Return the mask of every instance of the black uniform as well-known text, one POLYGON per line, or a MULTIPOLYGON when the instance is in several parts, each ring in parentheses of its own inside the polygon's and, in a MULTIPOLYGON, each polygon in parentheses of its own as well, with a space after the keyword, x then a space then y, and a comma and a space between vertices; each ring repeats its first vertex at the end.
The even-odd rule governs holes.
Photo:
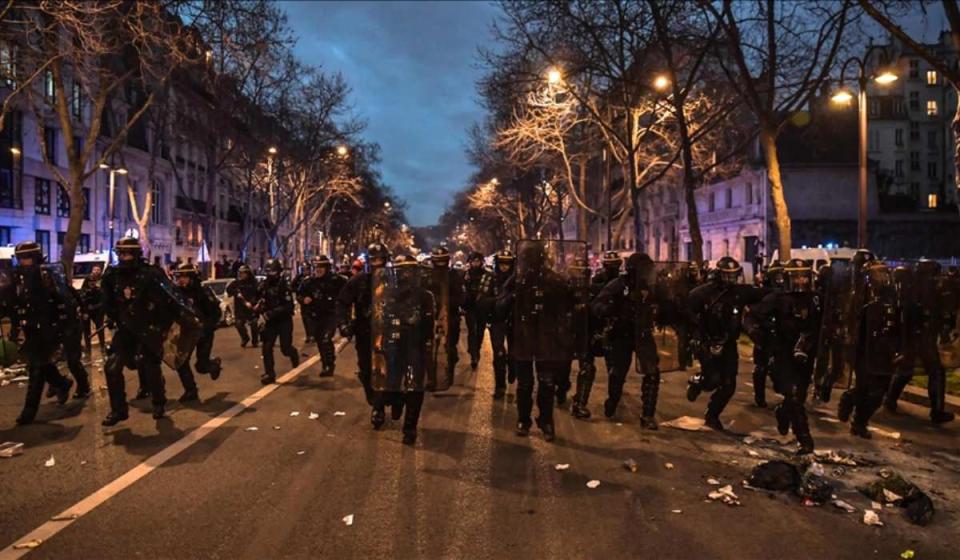
POLYGON ((313 276, 305 279, 301 282, 297 291, 297 297, 305 323, 317 344, 323 367, 323 375, 333 375, 335 367, 336 356, 333 339, 337 325, 336 306, 336 300, 347 281, 341 276, 329 270, 321 277, 313 276), (304 300, 310 299, 309 304, 304 300))
POLYGON ((273 348, 279 337, 281 352, 290 359, 292 367, 299 367, 299 352, 292 344, 294 304, 293 295, 285 278, 279 274, 267 276, 258 286, 257 303, 253 310, 262 317, 262 323, 261 336, 264 373, 260 380, 264 383, 274 383, 276 376, 273 348))
POLYGON ((785 435, 791 427, 800 445, 800 452, 812 453, 814 443, 809 428, 805 407, 809 387, 812 380, 814 357, 816 353, 821 318, 819 296, 810 292, 785 292, 775 291, 768 294, 758 303, 750 307, 746 323, 748 329, 759 329, 766 332, 763 336, 753 335, 763 339, 770 359, 769 365, 775 391, 783 396, 783 401, 775 410, 780 433, 785 435))
POLYGON ((92 333, 90 324, 93 323, 93 329, 96 333, 102 353, 106 351, 105 334, 103 327, 103 313, 101 283, 102 277, 95 278, 89 275, 83 282, 80 291, 80 300, 82 312, 82 325, 87 353, 92 352, 92 333))
MULTIPOLYGON (((588 343, 584 357, 580 361, 577 377, 576 393, 573 400, 572 414, 577 417, 583 419, 589 418, 588 401, 596 375, 595 359, 600 356, 604 357, 608 372, 612 369, 610 361, 612 340, 610 336, 613 329, 614 317, 597 317, 589 305, 588 308, 588 343)), ((620 276, 619 265, 619 260, 617 266, 605 266, 596 272, 591 279, 590 283, 589 300, 592 302, 605 286, 620 276)))
POLYGON ((818 272, 818 290, 820 294, 822 306, 822 314, 819 346, 815 366, 814 376, 817 397, 823 402, 829 402, 834 384, 843 376, 846 363, 849 355, 846 348, 849 343, 848 322, 847 316, 849 312, 851 279, 848 274, 840 274, 846 270, 832 264, 823 266, 818 272))
MULTIPOLYGON (((463 283, 465 294, 463 304, 468 334, 468 352, 471 357, 471 365, 475 367, 479 360, 480 350, 484 337, 486 326, 486 319, 482 310, 478 305, 478 300, 481 295, 481 288, 485 277, 491 273, 482 266, 476 268, 468 266, 464 274, 463 283)), ((459 321, 457 321, 456 331, 454 340, 459 339, 459 321)))
POLYGON ((491 344, 493 356, 493 367, 495 382, 494 398, 501 398, 505 393, 508 382, 513 383, 516 379, 515 367, 509 356, 513 336, 510 310, 501 306, 496 305, 497 300, 503 295, 505 286, 514 271, 512 266, 508 271, 496 270, 492 273, 485 275, 481 284, 477 302, 478 310, 484 317, 489 326, 491 344))
POLYGON ((337 298, 336 305, 336 311, 337 322, 345 337, 354 336, 354 343, 357 354, 358 370, 358 377, 363 387, 367 401, 371 406, 375 404, 375 394, 371 385, 371 326, 372 278, 369 272, 364 271, 356 274, 347 281, 337 298))
POLYGON ((194 322, 199 322, 194 313, 177 295, 164 270, 138 259, 108 268, 102 279, 103 302, 106 318, 117 327, 110 344, 109 353, 104 368, 111 405, 111 414, 104 424, 111 425, 127 417, 127 405, 123 372, 125 366, 137 370, 145 390, 151 395, 155 417, 162 417, 166 398, 161 363, 165 335, 174 321, 183 316, 194 322))
MULTIPOLYGON (((592 301, 591 308, 593 316, 603 319, 613 319, 609 334, 609 370, 608 397, 604 404, 604 413, 609 418, 613 416, 621 398, 626 377, 632 365, 634 352, 643 378, 641 387, 642 415, 645 426, 655 427, 654 417, 660 381, 659 360, 654 333, 658 303, 654 288, 648 280, 649 275, 632 269, 626 275, 620 276, 608 283, 592 301)), ((647 264, 652 264, 647 256, 647 264)))
POLYGON ((737 341, 741 333, 743 312, 746 306, 759 300, 763 293, 756 287, 740 284, 725 284, 721 282, 718 272, 713 280, 691 291, 688 302, 693 336, 692 342, 694 353, 701 366, 700 374, 691 379, 687 398, 693 402, 702 390, 713 391, 706 412, 706 420, 711 427, 722 429, 719 416, 735 393, 739 359, 737 341))
MULTIPOLYGON (((306 266, 303 266, 300 272, 293 277, 290 283, 290 288, 294 294, 298 293, 303 282, 312 276, 306 266)), ((309 344, 315 341, 315 337, 313 330, 312 331, 314 324, 301 309, 301 319, 305 333, 305 343, 309 344)))
POLYGON ((65 281, 54 277, 55 272, 34 264, 34 266, 17 267, 11 283, 4 288, 0 302, 4 315, 10 316, 13 323, 18 325, 24 336, 24 341, 19 350, 26 359, 29 379, 23 409, 17 420, 17 424, 30 424, 36 416, 46 382, 53 388, 61 404, 67 401, 72 382, 59 373, 55 361, 56 353, 61 346, 61 339, 69 311, 65 281))
MULTIPOLYGON (((190 284, 186 287, 177 286, 180 295, 195 311, 203 327, 203 335, 198 341, 196 348, 196 368, 199 373, 209 373, 212 379, 218 379, 220 372, 220 358, 210 358, 215 334, 222 316, 219 300, 210 288, 202 285, 198 278, 193 278, 190 284)), ((197 387, 188 357, 177 370, 178 375, 185 391, 185 396, 180 400, 190 400, 191 395, 195 400, 197 393, 197 387)))
POLYGON ((260 334, 256 314, 253 310, 253 306, 257 303, 257 295, 258 287, 256 279, 251 275, 247 278, 239 278, 231 282, 227 287, 227 293, 234 298, 234 308, 235 327, 241 337, 241 345, 245 346, 250 343, 254 346, 259 345, 260 334))

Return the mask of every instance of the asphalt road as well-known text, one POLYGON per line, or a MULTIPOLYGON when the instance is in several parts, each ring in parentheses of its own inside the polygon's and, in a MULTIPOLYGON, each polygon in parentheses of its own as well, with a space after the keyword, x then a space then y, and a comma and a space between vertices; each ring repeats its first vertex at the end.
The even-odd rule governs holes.
MULTIPOLYGON (((875 436, 872 441, 854 440, 842 425, 830 421, 833 407, 810 406, 818 448, 847 450, 873 463, 834 476, 837 495, 859 509, 850 515, 832 506, 804 507, 795 496, 752 491, 740 486, 752 467, 764 459, 790 456, 792 444, 745 445, 741 436, 758 431, 774 439, 772 412, 752 407, 745 359, 737 394, 724 417, 732 433, 690 432, 663 427, 655 433, 638 427, 639 376, 631 376, 616 419, 602 418, 605 372, 601 366, 591 405, 595 416, 588 422, 573 420, 567 411, 557 411, 557 442, 546 443, 535 428, 530 439, 514 436, 515 406, 512 386, 505 401, 493 402, 489 344, 485 343, 480 369, 471 372, 464 353, 453 389, 426 399, 416 448, 403 447, 397 421, 372 432, 362 392, 354 375, 356 360, 352 344, 342 350, 334 379, 320 379, 316 363, 165 462, 75 520, 30 551, 30 558, 703 558, 898 558, 904 550, 915 550, 915 558, 956 558, 960 520, 960 426, 931 427, 922 408, 904 403, 901 416, 878 415, 875 425, 902 437, 875 436), (880 511, 883 528, 863 525, 861 518, 871 502, 853 489, 854 484, 874 477, 882 466, 895 469, 930 493, 938 512, 928 527, 912 526, 896 507, 880 511), (730 506, 707 500, 709 477, 732 486, 742 505, 730 506), (639 464, 636 473, 622 468, 628 458, 639 464)), ((105 430, 98 424, 108 406, 104 390, 86 403, 43 406, 36 426, 14 427, 24 390, 15 384, 0 388, 0 440, 24 442, 24 455, 0 461, 0 548, 23 542, 25 536, 259 390, 260 351, 240 348, 235 331, 220 330, 215 349, 227 367, 218 382, 200 377, 202 405, 171 407, 168 419, 153 421, 147 403, 135 404, 130 421, 105 430)), ((701 417, 706 399, 690 404, 683 397, 686 373, 664 374, 658 416, 661 421, 684 415, 701 417)), ((181 392, 175 373, 166 370, 168 394, 175 399, 181 392)), ((103 385, 102 372, 96 369, 94 387, 103 385)), ((278 356, 280 372, 290 364, 278 356)))

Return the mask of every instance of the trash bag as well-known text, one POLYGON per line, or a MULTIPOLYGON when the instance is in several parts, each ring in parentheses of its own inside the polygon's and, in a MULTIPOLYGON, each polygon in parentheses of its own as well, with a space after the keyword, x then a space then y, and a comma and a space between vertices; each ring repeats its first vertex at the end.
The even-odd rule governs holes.
POLYGON ((801 484, 798 490, 798 494, 802 497, 811 501, 818 505, 824 504, 831 499, 834 489, 833 484, 825 477, 809 472, 802 476, 801 484))
POLYGON ((909 520, 916 525, 925 526, 931 521, 935 511, 933 503, 929 496, 923 492, 918 490, 917 492, 905 498, 901 503, 901 507, 905 508, 905 513, 909 520))
POLYGON ((762 463, 758 465, 752 470, 748 479, 748 484, 752 487, 775 491, 784 491, 797 490, 801 483, 801 476, 799 471, 796 466, 788 462, 780 460, 774 460, 762 463))

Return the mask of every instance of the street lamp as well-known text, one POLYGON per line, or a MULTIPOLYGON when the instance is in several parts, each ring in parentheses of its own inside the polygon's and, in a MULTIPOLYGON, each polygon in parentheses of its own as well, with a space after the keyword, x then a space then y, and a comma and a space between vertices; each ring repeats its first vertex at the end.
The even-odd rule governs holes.
POLYGON ((112 264, 112 258, 114 242, 114 226, 115 228, 114 215, 115 183, 115 178, 116 174, 125 175, 129 172, 124 167, 114 168, 105 163, 100 163, 99 168, 105 170, 109 170, 108 212, 108 228, 109 232, 108 259, 109 263, 112 264))
POLYGON ((662 74, 655 77, 653 81, 653 88, 659 91, 663 91, 667 89, 671 83, 669 78, 665 75, 662 74))
POLYGON ((336 152, 339 156, 344 157, 348 154, 348 149, 345 145, 341 145, 336 148, 336 152))
POLYGON ((868 243, 867 222, 868 200, 868 185, 867 130, 868 126, 867 103, 867 88, 868 80, 872 80, 881 85, 887 85, 894 82, 899 78, 896 74, 888 70, 881 71, 876 74, 867 76, 866 67, 871 51, 878 46, 871 45, 863 57, 852 57, 846 60, 841 68, 840 77, 840 86, 831 98, 832 102, 839 105, 848 105, 853 100, 854 94, 850 89, 844 86, 843 81, 849 63, 856 63, 858 70, 857 80, 858 90, 857 94, 858 102, 858 162, 859 166, 858 221, 858 248, 867 248, 868 243))
POLYGON ((551 67, 547 73, 547 80, 549 84, 558 84, 562 81, 563 77, 561 71, 555 67, 551 67))

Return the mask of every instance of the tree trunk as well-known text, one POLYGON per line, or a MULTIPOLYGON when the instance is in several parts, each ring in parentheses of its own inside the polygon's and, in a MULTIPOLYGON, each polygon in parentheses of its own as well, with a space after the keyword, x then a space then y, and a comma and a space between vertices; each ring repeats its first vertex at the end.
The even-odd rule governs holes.
POLYGON ((703 239, 700 227, 698 209, 696 203, 695 192, 699 185, 696 177, 691 173, 689 174, 685 173, 684 180, 684 190, 686 206, 686 210, 689 232, 691 243, 691 253, 688 258, 699 265, 703 264, 703 239))
POLYGON ((67 230, 65 234, 63 244, 60 248, 61 261, 68 281, 73 279, 73 265, 80 234, 84 217, 83 177, 83 171, 75 162, 71 162, 70 169, 70 185, 66 186, 71 204, 67 230))
POLYGON ((781 262, 789 260, 791 256, 792 242, 792 228, 787 205, 785 198, 776 143, 776 131, 765 125, 760 132, 760 140, 766 162, 768 179, 771 197, 773 204, 778 235, 778 257, 781 262))
MULTIPOLYGON (((582 240, 586 240, 590 246, 592 240, 589 239, 589 229, 587 212, 582 208, 577 207, 577 237, 582 240)), ((586 201, 586 196, 587 190, 586 186, 588 159, 583 157, 579 166, 578 186, 580 199, 586 201)))

